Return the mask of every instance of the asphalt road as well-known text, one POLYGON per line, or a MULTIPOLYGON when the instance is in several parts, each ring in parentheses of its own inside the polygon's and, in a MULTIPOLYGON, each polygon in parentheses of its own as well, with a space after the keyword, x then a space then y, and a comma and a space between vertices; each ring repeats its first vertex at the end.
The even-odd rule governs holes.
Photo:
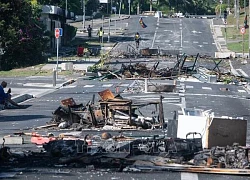
POLYGON ((18 171, 14 179, 22 180, 27 179, 41 180, 54 179, 59 179, 70 180, 74 179, 91 180, 98 180, 102 179, 113 180, 151 180, 160 180, 164 179, 179 180, 212 180, 210 179, 217 180, 249 180, 250 177, 244 176, 235 176, 219 175, 205 174, 187 173, 165 172, 161 172, 155 173, 157 172, 142 173, 138 172, 134 173, 124 173, 108 171, 104 170, 96 171, 97 170, 88 171, 84 168, 78 169, 80 168, 60 168, 42 169, 44 168, 35 169, 31 168, 26 170, 18 171))
POLYGON ((152 16, 142 16, 144 23, 147 25, 147 28, 142 28, 139 23, 139 19, 141 16, 133 16, 129 19, 123 22, 128 22, 128 27, 125 29, 123 38, 121 38, 118 45, 115 49, 117 51, 126 51, 128 45, 134 46, 134 36, 136 32, 140 33, 142 39, 140 43, 140 49, 149 48, 156 49, 160 48, 161 50, 174 52, 177 51, 191 55, 195 55, 200 52, 200 55, 204 55, 214 57, 214 54, 217 50, 216 46, 214 42, 210 27, 211 19, 180 18, 162 18, 158 19, 152 16))
MULTIPOLYGON (((30 129, 44 124, 51 119, 52 115, 51 113, 59 106, 61 100, 71 97, 75 99, 77 103, 86 103, 91 99, 93 94, 108 88, 114 92, 117 86, 120 86, 120 91, 121 91, 134 81, 128 80, 121 81, 117 80, 113 80, 102 82, 79 79, 76 83, 40 97, 32 99, 23 103, 24 105, 28 105, 26 109, 9 110, 0 111, 0 119, 1 135, 8 134, 18 131, 26 131, 30 132, 30 129)), ((165 93, 161 94, 167 99, 163 101, 164 105, 165 119, 173 117, 173 111, 180 111, 182 107, 192 108, 196 107, 200 109, 212 109, 218 117, 224 115, 236 117, 242 116, 247 119, 249 119, 249 100, 247 91, 241 86, 217 84, 204 83, 192 81, 180 81, 178 87, 179 93, 165 93), (169 101, 169 99, 173 99, 178 100, 179 95, 183 93, 185 96, 185 101, 169 101), (220 90, 220 88, 229 88, 230 91, 225 92, 220 90)), ((202 180, 211 179, 211 175, 197 174, 169 173, 170 172, 144 174, 132 173, 125 173, 103 172, 98 170, 93 172, 85 172, 72 168, 68 169, 56 168, 46 169, 34 168, 32 172, 31 169, 21 171, 22 173, 16 176, 19 179, 31 178, 36 179, 51 179, 55 178, 72 179, 98 179, 102 178, 111 179, 148 179, 149 177, 152 179, 160 179, 167 177, 174 180, 196 179, 202 180)), ((151 94, 135 93, 131 94, 123 93, 120 95, 135 100, 139 99, 146 100, 150 100, 158 98, 160 94, 151 94)), ((216 176, 212 175, 214 179, 233 179, 238 180, 244 178, 237 176, 216 176)), ((137 132, 131 132, 130 135, 142 135, 146 132, 135 131, 137 132)), ((145 112, 151 113, 151 108, 147 108, 145 112)), ((152 133, 162 133, 161 131, 152 133)), ((49 133, 46 130, 44 134, 49 133)), ((17 82, 20 83, 22 79, 17 82)), ((86 131, 85 133, 90 133, 86 131)))
MULTIPOLYGON (((60 104, 61 100, 72 97, 76 102, 84 104, 91 100, 94 93, 98 99, 97 91, 98 92, 108 88, 115 93, 116 87, 120 86, 120 92, 131 84, 134 80, 115 80, 103 81, 78 79, 76 83, 57 89, 51 87, 51 77, 44 78, 40 77, 27 77, 23 78, 4 78, 10 83, 9 86, 13 89, 13 93, 17 94, 27 90, 27 92, 36 92, 37 97, 24 102, 21 104, 26 105, 26 109, 5 110, 0 112, 0 134, 1 136, 18 131, 32 131, 31 129, 44 124, 52 119, 52 113, 60 104)), ((249 121, 249 108, 250 103, 248 91, 242 86, 204 83, 193 81, 180 80, 178 84, 177 92, 173 93, 161 93, 166 98, 163 100, 164 106, 164 113, 166 120, 172 118, 174 110, 180 112, 182 108, 197 108, 206 110, 212 109, 216 116, 222 116, 243 117, 249 121), (228 88, 230 91, 222 91, 221 88, 228 88)), ((155 48, 160 45, 165 48, 173 47, 175 49, 184 48, 182 49, 196 54, 198 50, 211 53, 217 49, 213 43, 209 29, 209 20, 205 19, 161 19, 158 26, 155 17, 145 17, 145 22, 149 27, 145 29, 139 29, 143 39, 142 47, 152 46, 155 48), (182 26, 183 36, 182 47, 180 41, 181 31, 182 26), (158 35, 163 34, 157 40, 158 35), (204 47, 197 46, 202 44, 204 47), (157 36, 153 36, 156 32, 157 36)), ((16 179, 115 179, 162 179, 185 180, 208 180, 212 179, 216 180, 227 179, 233 180, 250 179, 249 177, 199 174, 179 173, 166 172, 158 173, 120 173, 97 171, 86 172, 84 169, 70 168, 59 168, 43 169, 35 168, 24 170, 17 170, 16 179)), ((132 17, 132 20, 125 20, 121 23, 126 26, 126 21, 129 21, 129 25, 124 36, 119 36, 120 40, 127 40, 118 44, 117 48, 121 50, 128 44, 133 43, 133 38, 134 32, 139 30, 138 23, 138 17, 132 17)), ((122 96, 136 100, 151 100, 159 98, 160 94, 128 93, 121 93, 122 96)), ((168 62, 165 58, 161 67, 174 65, 173 60, 168 62)), ((150 115, 153 109, 148 107, 143 113, 150 115)), ((142 135, 146 133, 138 131, 129 133, 132 135, 142 135)), ((61 83, 66 81, 68 77, 61 77, 59 82, 61 83)), ((143 60, 152 65, 155 63, 148 59, 143 60)), ((151 130, 148 134, 162 133, 162 131, 153 132, 151 130)), ((248 133, 247 142, 250 143, 250 135, 248 133)), ((126 63, 131 63, 131 60, 125 59, 126 63)), ((248 125, 248 132, 250 129, 250 125, 248 125)), ((118 39, 114 38, 114 41, 118 39)), ((42 133, 48 133, 48 131, 42 133)))

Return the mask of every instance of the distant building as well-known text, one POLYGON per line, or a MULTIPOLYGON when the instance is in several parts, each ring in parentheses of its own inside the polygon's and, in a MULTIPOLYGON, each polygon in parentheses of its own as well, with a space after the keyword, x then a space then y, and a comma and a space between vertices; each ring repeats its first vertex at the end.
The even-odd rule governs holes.
MULTIPOLYGON (((62 28, 64 29, 66 22, 66 11, 63 9, 59 7, 50 5, 44 5, 42 6, 41 21, 46 25, 47 29, 47 31, 50 31, 52 35, 50 37, 50 46, 52 49, 56 48, 56 39, 54 35, 54 32, 55 28, 62 28)), ((67 12, 67 19, 73 19, 74 17, 74 13, 71 12, 67 12)), ((66 43, 64 38, 63 35, 60 39, 59 37, 59 46, 60 46, 66 43)), ((62 32, 66 33, 65 31, 62 32)))

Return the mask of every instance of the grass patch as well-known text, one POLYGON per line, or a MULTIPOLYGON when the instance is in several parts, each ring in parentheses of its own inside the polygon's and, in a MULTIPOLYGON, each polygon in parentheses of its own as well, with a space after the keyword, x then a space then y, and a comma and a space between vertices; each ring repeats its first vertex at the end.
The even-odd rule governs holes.
MULTIPOLYGON (((240 28, 244 26, 244 22, 245 18, 244 10, 243 8, 240 12, 239 21, 239 28, 237 28, 237 20, 234 16, 234 14, 229 15, 227 19, 227 23, 226 32, 224 27, 221 29, 224 37, 225 39, 227 36, 227 48, 232 51, 242 53, 243 51, 242 35, 240 32, 240 28)), ((246 53, 250 50, 248 50, 249 42, 249 29, 250 28, 246 29, 246 33, 244 35, 244 53, 246 53)), ((248 13, 248 8, 246 10, 248 13)), ((248 24, 249 26, 249 22, 248 20, 248 24)))
MULTIPOLYGON (((242 42, 236 42, 232 43, 227 43, 227 45, 228 49, 235 52, 239 52, 242 53, 243 51, 243 46, 242 42)), ((245 41, 244 46, 244 53, 248 53, 248 41, 245 41)))
MULTIPOLYGON (((44 65, 45 64, 40 64, 40 65, 24 68, 15 69, 8 71, 0 71, 0 77, 19 77, 36 76, 51 76, 53 75, 53 71, 51 70, 42 70, 42 68, 44 65)), ((64 76, 72 75, 73 73, 73 71, 62 71, 57 74, 62 75, 66 75, 64 76)))

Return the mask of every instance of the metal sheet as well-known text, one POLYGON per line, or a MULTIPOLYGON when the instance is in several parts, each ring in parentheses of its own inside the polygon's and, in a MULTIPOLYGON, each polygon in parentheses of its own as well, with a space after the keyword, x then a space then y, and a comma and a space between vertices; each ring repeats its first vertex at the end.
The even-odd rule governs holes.
POLYGON ((115 96, 113 94, 109 89, 106 89, 106 90, 99 92, 98 93, 103 101, 111 99, 114 99, 115 96))

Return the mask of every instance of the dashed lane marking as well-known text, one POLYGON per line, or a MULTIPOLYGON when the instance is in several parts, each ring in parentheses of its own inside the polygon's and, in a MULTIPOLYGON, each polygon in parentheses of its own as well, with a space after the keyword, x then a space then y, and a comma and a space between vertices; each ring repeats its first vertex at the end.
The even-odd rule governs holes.
POLYGON ((197 44, 199 42, 197 41, 193 41, 194 44, 197 44))
POLYGON ((212 88, 210 87, 202 87, 202 89, 207 90, 212 90, 212 88))
POLYGON ((246 91, 244 90, 238 90, 238 92, 242 93, 246 93, 246 91))
POLYGON ((42 83, 26 83, 24 84, 23 85, 23 86, 36 87, 48 87, 46 88, 50 87, 54 87, 53 86, 52 84, 42 83))
POLYGON ((191 89, 195 87, 186 85, 186 89, 191 89))
POLYGON ((85 85, 84 87, 87 88, 96 86, 94 85, 85 85))
POLYGON ((114 85, 112 84, 103 84, 102 87, 112 87, 114 85))
POLYGON ((75 88, 77 86, 75 85, 71 85, 67 86, 62 87, 64 88, 75 88))
POLYGON ((117 86, 121 87, 126 87, 130 85, 131 84, 121 84, 117 86))

